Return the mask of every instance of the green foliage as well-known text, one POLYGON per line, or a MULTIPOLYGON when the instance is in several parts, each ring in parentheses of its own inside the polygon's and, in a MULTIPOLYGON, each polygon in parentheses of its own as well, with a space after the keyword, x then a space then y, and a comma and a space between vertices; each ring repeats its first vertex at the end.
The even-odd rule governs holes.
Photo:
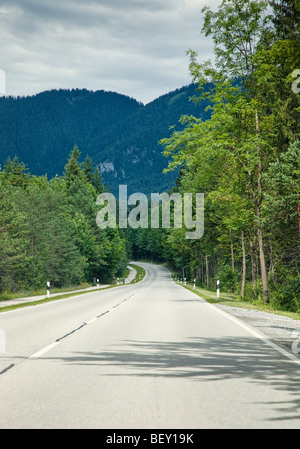
POLYGON ((269 189, 265 196, 266 200, 266 206, 268 209, 268 214, 272 220, 277 219, 288 221, 293 221, 298 224, 298 220, 299 216, 298 211, 298 207, 300 200, 300 140, 292 143, 286 152, 282 153, 278 159, 269 165, 269 169, 265 176, 265 180, 268 185, 269 189))
POLYGON ((0 175, 0 291, 30 291, 45 287, 47 281, 50 281, 52 286, 61 287, 76 285, 86 281, 91 282, 96 277, 106 282, 128 266, 125 240, 120 237, 118 230, 102 231, 96 225, 97 208, 96 203, 97 194, 104 189, 99 183, 100 179, 91 160, 83 169, 79 161, 80 151, 75 147, 65 168, 65 175, 48 181, 46 177, 30 176, 24 166, 15 158, 13 162, 9 160, 0 175), (97 177, 97 191, 95 190, 94 177, 95 172, 97 177))
POLYGON ((82 164, 83 173, 99 193, 102 184, 101 175, 111 191, 117 195, 119 184, 127 184, 131 193, 136 192, 150 193, 156 191, 164 191, 172 186, 176 178, 176 174, 170 173, 162 179, 161 173, 168 163, 162 155, 158 141, 170 133, 169 128, 178 121, 182 114, 197 114, 206 117, 205 106, 193 104, 190 99, 195 93, 195 84, 182 88, 161 97, 145 106, 133 99, 113 92, 78 90, 63 90, 46 92, 30 97, 21 98, 5 97, 0 98, 0 164, 4 165, 9 155, 15 155, 30 168, 30 172, 37 176, 47 174, 50 179, 63 175, 66 161, 71 148, 76 144, 82 152, 82 160, 72 160, 68 170, 71 177, 77 163, 82 164), (97 168, 91 174, 89 165, 92 159, 97 168))
POLYGON ((274 289, 272 293, 271 299, 271 303, 273 307, 277 309, 284 310, 292 312, 300 312, 300 276, 292 276, 286 272, 286 276, 283 282, 279 285, 275 283, 274 289))
POLYGON ((69 187, 70 189, 71 184, 76 181, 84 181, 84 179, 88 180, 89 172, 90 170, 91 172, 91 166, 90 168, 86 166, 85 171, 86 169, 86 175, 85 173, 81 163, 79 162, 81 154, 76 144, 71 154, 68 162, 66 166, 65 167, 64 178, 68 189, 69 187))
POLYGON ((17 207, 17 198, 20 193, 18 189, 14 189, 10 186, 4 187, 0 181, 0 284, 3 290, 10 290, 17 289, 22 287, 25 274, 28 269, 31 259, 29 251, 29 238, 27 217, 25 213, 17 207))
POLYGON ((299 26, 299 0, 223 0, 216 11, 203 8, 204 23, 202 33, 213 38, 215 46, 215 62, 198 62, 196 51, 188 50, 193 84, 164 96, 146 106, 126 97, 104 92, 72 91, 47 92, 28 99, 1 98, 0 103, 1 125, 0 161, 6 164, 0 174, 0 290, 14 290, 43 286, 47 280, 60 286, 92 280, 94 276, 106 282, 123 273, 129 258, 140 259, 166 260, 180 276, 192 280, 196 278, 198 286, 214 289, 219 278, 223 290, 237 291, 244 300, 270 302, 272 306, 291 311, 300 311, 300 190, 299 95, 292 90, 293 70, 300 69, 299 26), (127 184, 131 191, 147 193, 167 190, 179 174, 173 192, 205 193, 205 233, 201 240, 186 240, 186 229, 99 230, 96 225, 96 196, 104 190, 101 171, 112 192, 117 193, 119 183, 127 184), (74 147, 62 175, 67 152, 74 147), (29 164, 37 176, 30 176, 25 164, 29 164), (77 145, 85 151, 83 163, 77 145), (163 144, 165 160, 157 143, 163 144), (10 154, 18 155, 13 160, 6 158, 10 154), (273 13, 269 15, 268 5, 273 7, 273 13), (49 182, 44 172, 52 178, 49 182))
POLYGON ((167 158, 171 159, 168 170, 181 169, 177 187, 180 192, 205 192, 205 234, 201 241, 186 241, 183 233, 175 229, 165 233, 164 256, 173 267, 184 272, 189 277, 197 277, 199 285, 214 289, 216 280, 221 278, 223 289, 237 290, 245 300, 263 300, 289 310, 298 310, 300 298, 298 285, 300 260, 299 157, 299 118, 300 96, 292 92, 292 70, 300 68, 299 47, 299 2, 282 0, 271 2, 275 8, 275 15, 267 16, 268 1, 263 0, 252 2, 245 0, 223 0, 216 12, 207 7, 203 9, 204 19, 203 32, 213 38, 215 45, 215 63, 198 63, 196 52, 190 50, 190 71, 194 82, 198 82, 200 97, 194 101, 208 100, 211 117, 207 120, 193 116, 183 116, 181 122, 183 127, 161 141, 167 158))
POLYGON ((239 280, 240 277, 236 270, 233 270, 231 266, 228 264, 224 263, 220 263, 218 269, 217 276, 220 281, 220 288, 223 290, 227 291, 234 292, 238 283, 240 279, 239 280))

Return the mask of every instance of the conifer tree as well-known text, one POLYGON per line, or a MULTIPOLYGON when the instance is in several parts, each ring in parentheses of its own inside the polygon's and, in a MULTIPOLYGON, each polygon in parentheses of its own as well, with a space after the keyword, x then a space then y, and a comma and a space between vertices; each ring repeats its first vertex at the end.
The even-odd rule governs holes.
POLYGON ((88 154, 83 164, 83 171, 87 181, 88 182, 92 184, 93 178, 93 163, 89 156, 88 154))
POLYGON ((68 163, 66 164, 64 174, 64 178, 68 189, 70 187, 71 183, 77 179, 84 180, 85 176, 84 171, 82 167, 82 165, 79 161, 80 159, 81 153, 78 148, 75 144, 74 148, 69 157, 68 163))

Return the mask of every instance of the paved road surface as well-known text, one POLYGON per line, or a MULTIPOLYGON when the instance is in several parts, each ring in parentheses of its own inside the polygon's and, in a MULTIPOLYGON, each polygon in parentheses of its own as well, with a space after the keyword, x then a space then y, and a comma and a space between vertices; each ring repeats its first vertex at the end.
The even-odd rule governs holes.
POLYGON ((201 300, 190 292, 172 282, 169 272, 165 268, 144 264, 148 274, 141 284, 120 287, 26 309, 0 314, 0 328, 6 333, 6 354, 0 354, 0 428, 89 428, 122 429, 292 428, 300 428, 300 367, 296 360, 289 359, 243 323, 201 300))

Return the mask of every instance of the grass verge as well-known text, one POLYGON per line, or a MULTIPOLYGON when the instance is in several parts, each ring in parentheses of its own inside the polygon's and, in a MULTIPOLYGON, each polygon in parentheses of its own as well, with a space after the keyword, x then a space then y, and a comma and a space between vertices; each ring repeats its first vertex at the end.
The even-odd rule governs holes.
MULTIPOLYGON (((0 307, 0 313, 10 311, 17 309, 28 307, 32 307, 43 304, 70 298, 76 296, 80 296, 85 294, 94 293, 98 290, 90 291, 82 291, 81 292, 79 288, 78 292, 66 293, 58 296, 46 298, 41 300, 26 302, 21 303, 17 304, 0 307)), ((134 284, 140 282, 146 276, 146 272, 143 268, 139 266, 134 264, 130 264, 131 267, 135 269, 137 273, 134 279, 129 284, 134 284)), ((102 291, 110 289, 117 287, 121 287, 122 285, 116 286, 118 285, 111 285, 100 290, 102 291)), ((9 299, 18 299, 18 295, 12 295, 16 297, 9 299)), ((128 272, 129 274, 129 269, 128 272)))
POLYGON ((134 284, 143 280, 146 274, 146 273, 145 269, 138 265, 132 264, 130 264, 131 267, 137 271, 135 278, 130 282, 130 284, 134 284))
POLYGON ((261 311, 274 314, 274 315, 285 316, 291 318, 295 320, 300 320, 300 314, 292 312, 277 310, 268 305, 266 305, 259 301, 254 302, 245 302, 240 300, 237 295, 232 293, 220 292, 220 298, 217 298, 216 292, 209 291, 198 287, 194 288, 193 284, 182 285, 182 283, 176 282, 180 285, 204 299, 208 302, 212 304, 218 304, 231 307, 248 309, 253 310, 261 311))
MULTIPOLYGON (((40 290, 32 292, 7 293, 4 293, 0 294, 0 302, 2 302, 20 298, 21 297, 26 299, 28 297, 41 296, 45 294, 46 288, 40 290)), ((51 292, 52 294, 56 294, 61 293, 61 294, 76 291, 80 292, 90 287, 92 287, 92 284, 86 283, 84 283, 84 284, 62 288, 51 288, 51 292)))

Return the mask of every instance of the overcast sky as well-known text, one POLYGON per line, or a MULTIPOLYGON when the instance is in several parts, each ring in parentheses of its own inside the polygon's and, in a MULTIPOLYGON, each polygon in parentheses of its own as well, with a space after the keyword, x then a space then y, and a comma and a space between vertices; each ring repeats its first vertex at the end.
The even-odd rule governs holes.
POLYGON ((207 4, 214 10, 220 0, 35 0, 0 0, 0 69, 4 70, 6 75, 6 95, 30 95, 47 90, 54 89, 86 88, 92 90, 106 90, 126 94, 146 104, 161 95, 192 82, 188 69, 189 61, 185 51, 191 48, 198 52, 200 60, 206 60, 212 57, 212 41, 201 34, 202 20, 201 8, 207 4))

